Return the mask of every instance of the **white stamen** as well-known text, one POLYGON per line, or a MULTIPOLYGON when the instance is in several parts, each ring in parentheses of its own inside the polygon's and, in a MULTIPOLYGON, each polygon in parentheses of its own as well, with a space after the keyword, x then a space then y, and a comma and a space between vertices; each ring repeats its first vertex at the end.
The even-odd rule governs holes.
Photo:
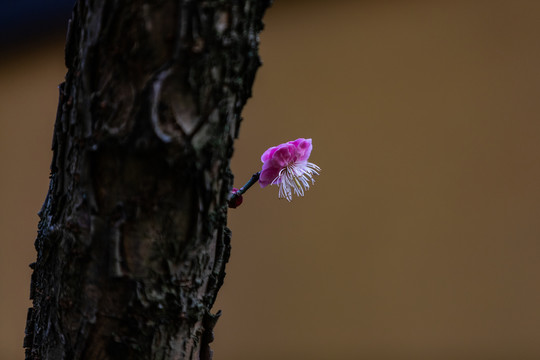
POLYGON ((278 197, 287 199, 290 203, 292 199, 292 193, 298 196, 304 196, 304 190, 309 190, 309 180, 312 184, 315 182, 313 175, 318 175, 321 170, 317 165, 307 162, 294 162, 281 169, 277 177, 273 180, 271 184, 277 184, 279 187, 278 197))

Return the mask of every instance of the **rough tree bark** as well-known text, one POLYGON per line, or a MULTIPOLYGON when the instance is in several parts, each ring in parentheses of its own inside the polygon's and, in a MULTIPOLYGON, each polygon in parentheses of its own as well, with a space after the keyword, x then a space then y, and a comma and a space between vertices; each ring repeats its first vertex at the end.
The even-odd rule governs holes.
POLYGON ((258 34, 262 29, 261 19, 271 0, 86 0, 76 3, 68 31, 66 50, 67 79, 60 87, 60 97, 54 133, 50 188, 40 216, 31 293, 34 307, 29 309, 25 341, 26 359, 211 359, 212 327, 218 319, 210 311, 223 280, 230 249, 230 232, 226 227, 227 199, 232 183, 229 162, 238 130, 243 106, 250 95, 255 73, 260 64, 258 54, 258 34))

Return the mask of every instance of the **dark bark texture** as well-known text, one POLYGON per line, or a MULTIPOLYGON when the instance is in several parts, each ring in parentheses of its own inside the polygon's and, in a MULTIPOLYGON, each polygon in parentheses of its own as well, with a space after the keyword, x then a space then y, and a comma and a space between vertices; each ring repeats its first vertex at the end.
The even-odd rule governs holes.
POLYGON ((60 87, 60 99, 54 133, 50 188, 42 209, 36 243, 37 260, 33 265, 31 292, 33 307, 29 309, 25 341, 27 359, 211 359, 212 329, 219 316, 209 313, 224 278, 230 250, 230 232, 226 227, 227 199, 232 183, 229 162, 241 119, 241 111, 250 94, 256 71, 260 64, 258 53, 258 34, 262 29, 261 19, 271 0, 87 0, 76 3, 69 27, 66 48, 67 79, 60 87))

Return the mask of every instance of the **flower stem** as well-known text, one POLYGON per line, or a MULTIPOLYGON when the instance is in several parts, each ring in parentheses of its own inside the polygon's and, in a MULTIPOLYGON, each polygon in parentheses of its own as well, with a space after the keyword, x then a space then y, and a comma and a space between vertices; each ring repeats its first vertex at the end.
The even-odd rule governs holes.
POLYGON ((254 184, 258 181, 260 176, 260 172, 256 172, 258 173, 253 174, 249 181, 242 187, 236 192, 229 197, 229 203, 234 201, 236 198, 241 196, 254 184))

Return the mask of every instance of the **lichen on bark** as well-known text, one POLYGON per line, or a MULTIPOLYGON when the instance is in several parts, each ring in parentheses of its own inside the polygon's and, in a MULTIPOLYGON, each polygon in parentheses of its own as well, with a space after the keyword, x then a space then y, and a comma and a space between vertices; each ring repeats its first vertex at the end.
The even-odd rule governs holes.
POLYGON ((241 110, 250 96, 255 73, 260 64, 257 50, 264 12, 270 4, 269 0, 231 0, 123 1, 87 0, 76 3, 69 27, 66 48, 67 79, 60 87, 60 97, 54 132, 50 188, 41 212, 36 243, 37 260, 33 265, 31 292, 33 307, 29 309, 25 341, 26 359, 211 359, 212 329, 218 317, 210 312, 224 277, 230 250, 230 231, 226 228, 227 198, 233 183, 229 163, 241 119, 241 110))

